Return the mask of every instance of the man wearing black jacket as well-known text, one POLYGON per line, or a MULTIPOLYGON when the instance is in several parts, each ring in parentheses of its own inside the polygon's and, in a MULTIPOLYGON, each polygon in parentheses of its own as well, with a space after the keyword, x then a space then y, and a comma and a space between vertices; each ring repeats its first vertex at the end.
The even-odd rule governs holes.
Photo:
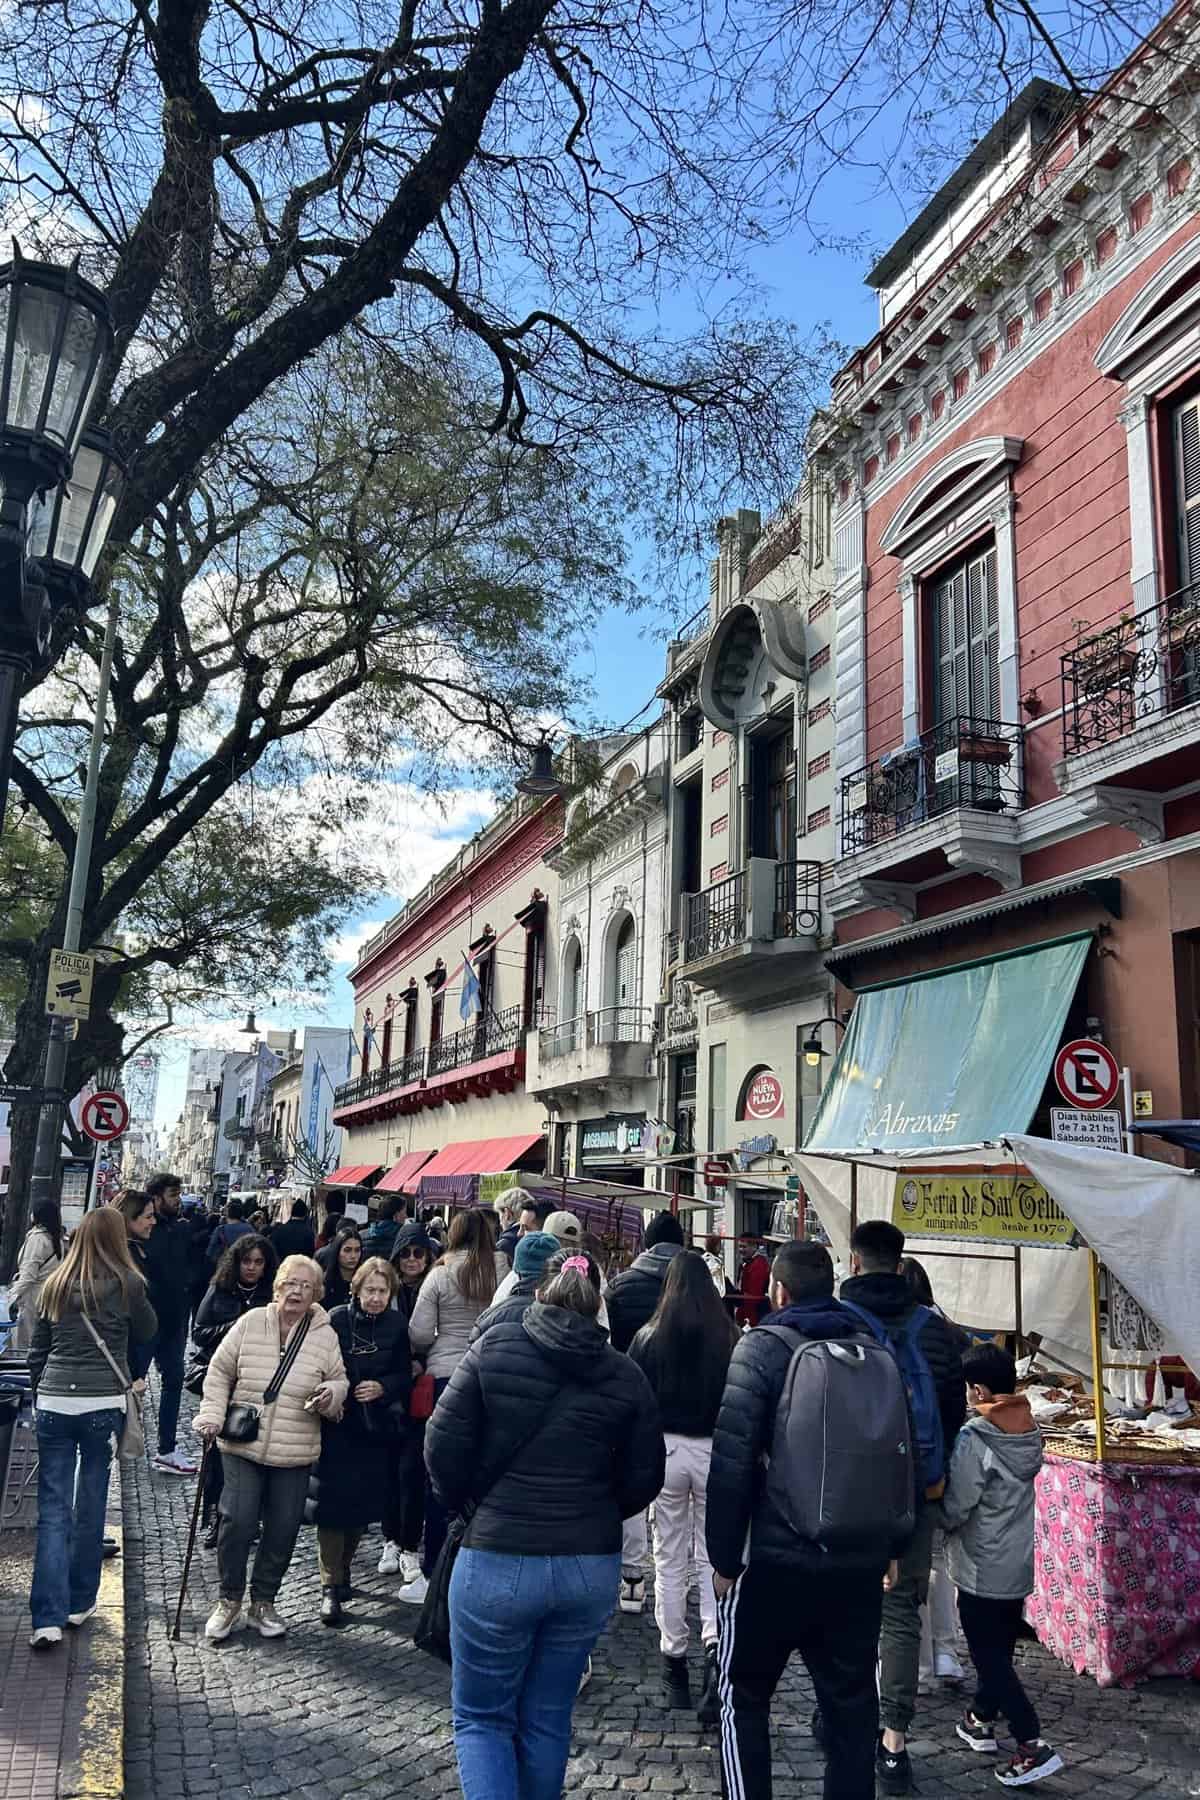
POLYGON ((167 1473, 184 1476, 195 1474, 198 1465, 176 1446, 194 1270, 192 1255, 193 1227, 181 1217, 181 1179, 170 1172, 154 1173, 145 1187, 154 1199, 156 1224, 146 1243, 145 1262, 150 1301, 157 1319, 157 1333, 134 1374, 143 1376, 152 1361, 157 1364, 161 1380, 158 1417, 158 1450, 153 1467, 167 1473))
MULTIPOLYGON (((916 1711, 921 1631, 920 1609, 928 1594, 934 1525, 933 1511, 918 1494, 917 1529, 900 1563, 898 1580, 884 1597, 880 1649, 880 1740, 875 1771, 881 1791, 894 1796, 911 1792, 911 1769, 905 1740, 916 1711)), ((899 1339, 917 1304, 900 1269, 905 1241, 903 1232, 884 1219, 859 1224, 851 1239, 851 1277, 842 1283, 841 1298, 873 1316, 893 1339, 899 1339)), ((917 1340, 935 1384, 947 1464, 966 1415, 966 1397, 959 1340, 944 1318, 932 1311, 917 1340)))
POLYGON ((832 1551, 799 1536, 765 1491, 764 1464, 774 1441, 776 1415, 793 1355, 801 1339, 854 1339, 860 1326, 834 1298, 833 1264, 823 1245, 798 1241, 784 1245, 771 1264, 771 1325, 750 1330, 734 1349, 714 1437, 706 1500, 706 1542, 719 1601, 722 1762, 726 1800, 768 1800, 771 1793, 770 1711, 773 1694, 793 1651, 799 1651, 811 1675, 824 1716, 825 1800, 874 1800, 878 1703, 875 1678, 883 1579, 902 1542, 880 1543, 865 1551, 832 1551))
POLYGON ((309 1210, 306 1202, 298 1198, 292 1205, 289 1220, 274 1227, 269 1234, 271 1243, 280 1261, 293 1254, 311 1257, 315 1256, 315 1237, 309 1217, 309 1210))

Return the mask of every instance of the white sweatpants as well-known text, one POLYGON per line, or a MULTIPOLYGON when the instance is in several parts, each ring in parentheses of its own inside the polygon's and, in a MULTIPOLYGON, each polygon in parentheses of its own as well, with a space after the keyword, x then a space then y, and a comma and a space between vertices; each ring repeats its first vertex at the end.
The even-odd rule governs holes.
POLYGON ((948 1571, 945 1534, 937 1531, 934 1540, 931 1571, 927 1601, 921 1610, 922 1630, 920 1668, 923 1679, 934 1676, 936 1652, 947 1651, 957 1655, 957 1616, 956 1591, 948 1571))
POLYGON ((710 1438, 693 1438, 670 1433, 665 1435, 666 1476, 654 1508, 655 1610, 662 1653, 672 1656, 685 1655, 688 1644, 687 1603, 690 1569, 694 1565, 698 1579, 702 1640, 705 1646, 716 1644, 718 1638, 717 1607, 711 1566, 707 1557, 705 1539, 705 1501, 712 1445, 710 1438))

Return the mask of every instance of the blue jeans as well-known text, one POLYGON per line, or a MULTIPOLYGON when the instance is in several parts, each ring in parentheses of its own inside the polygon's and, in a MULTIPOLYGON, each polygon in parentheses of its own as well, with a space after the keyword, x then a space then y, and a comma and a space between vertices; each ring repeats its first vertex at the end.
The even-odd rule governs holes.
POLYGON ((41 1411, 36 1414, 39 1462, 37 1543, 30 1601, 33 1629, 65 1626, 69 1614, 88 1611, 95 1603, 99 1589, 108 1482, 113 1437, 123 1425, 123 1413, 115 1407, 74 1416, 41 1411))
POLYGON ((167 1454, 175 1449, 182 1392, 188 1325, 186 1317, 177 1324, 171 1324, 148 1344, 129 1343, 129 1364, 132 1380, 143 1379, 148 1372, 152 1362, 157 1364, 160 1376, 160 1387, 158 1413, 158 1454, 167 1454))
POLYGON ((460 1778, 465 1800, 559 1800, 569 1753, 573 1703, 591 1650, 616 1606, 621 1570, 621 1555, 522 1556, 463 1549, 456 1560, 450 1587, 453 1723, 460 1778))

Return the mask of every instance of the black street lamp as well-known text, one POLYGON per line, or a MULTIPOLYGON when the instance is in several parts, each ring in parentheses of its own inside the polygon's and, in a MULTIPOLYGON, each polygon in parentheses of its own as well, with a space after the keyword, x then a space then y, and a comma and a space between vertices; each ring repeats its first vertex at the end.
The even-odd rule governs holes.
POLYGON ((824 1050, 820 1036, 821 1027, 830 1023, 843 1032, 846 1028, 845 1021, 832 1016, 828 1016, 812 1023, 808 1029, 808 1035, 804 1040, 801 1047, 807 1064, 811 1067, 818 1067, 823 1057, 828 1053, 824 1050))
POLYGON ((543 733, 535 749, 531 766, 527 774, 517 780, 515 785, 518 792, 534 798, 552 798, 566 793, 566 784, 559 780, 554 773, 552 748, 547 734, 543 733))
POLYGON ((112 347, 113 333, 106 297, 75 270, 23 259, 15 242, 13 261, 0 266, 0 590, 0 822, 4 814, 21 685, 47 651, 55 601, 64 595, 47 591, 43 569, 29 566, 29 512, 34 497, 50 495, 69 481, 101 373, 112 347))

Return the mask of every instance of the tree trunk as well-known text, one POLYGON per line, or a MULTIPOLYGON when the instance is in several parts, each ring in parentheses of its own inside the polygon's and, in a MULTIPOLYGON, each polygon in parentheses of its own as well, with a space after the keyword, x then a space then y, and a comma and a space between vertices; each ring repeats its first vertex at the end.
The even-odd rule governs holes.
MULTIPOLYGON (((37 1107, 20 1105, 9 1108, 11 1141, 9 1183, 0 1235, 0 1280, 11 1279, 27 1225, 30 1186, 38 1119, 37 1107)), ((30 959, 30 984, 17 1013, 15 1042, 4 1066, 5 1079, 15 1084, 36 1086, 41 1083, 50 1023, 44 1011, 44 987, 49 964, 49 945, 40 946, 30 959)))

